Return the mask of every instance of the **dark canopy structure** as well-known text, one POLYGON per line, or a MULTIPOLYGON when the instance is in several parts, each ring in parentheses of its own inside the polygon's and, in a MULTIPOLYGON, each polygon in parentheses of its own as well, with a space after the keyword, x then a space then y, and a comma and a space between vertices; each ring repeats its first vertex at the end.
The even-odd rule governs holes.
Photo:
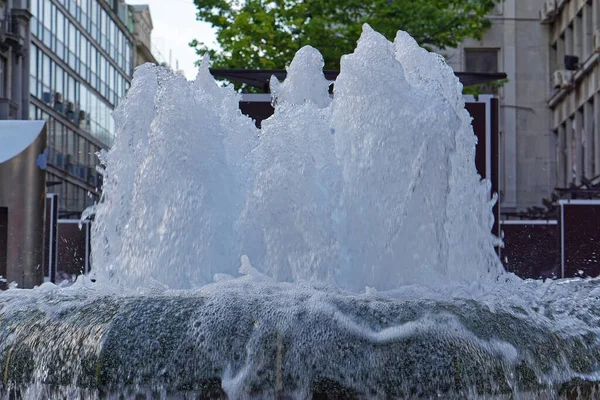
MULTIPOLYGON (((275 76, 282 82, 285 78, 288 71, 281 69, 249 70, 247 69, 210 69, 211 74, 216 78, 226 79, 234 83, 241 83, 258 88, 267 92, 269 91, 269 83, 271 76, 275 76)), ((505 73, 483 73, 461 72, 455 72, 463 86, 469 86, 488 83, 508 78, 505 73)), ((337 70, 325 70, 324 74, 327 80, 334 81, 340 72, 337 70)))

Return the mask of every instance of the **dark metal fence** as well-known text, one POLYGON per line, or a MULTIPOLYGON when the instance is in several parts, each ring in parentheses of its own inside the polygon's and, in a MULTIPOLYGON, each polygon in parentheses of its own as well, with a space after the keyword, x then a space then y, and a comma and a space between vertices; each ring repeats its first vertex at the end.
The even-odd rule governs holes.
POLYGON ((596 277, 600 275, 600 200, 560 200, 560 204, 561 270, 563 277, 596 277))
POLYGON ((565 199, 557 201, 558 206, 554 212, 556 220, 512 220, 502 221, 501 228, 503 232, 504 248, 500 250, 501 257, 506 269, 524 278, 553 278, 596 277, 600 276, 600 200, 565 199))
POLYGON ((534 279, 555 278, 560 276, 560 253, 558 227, 558 220, 510 220, 501 222, 501 228, 503 235, 504 247, 499 251, 502 261, 507 271, 512 272, 521 277, 534 279))

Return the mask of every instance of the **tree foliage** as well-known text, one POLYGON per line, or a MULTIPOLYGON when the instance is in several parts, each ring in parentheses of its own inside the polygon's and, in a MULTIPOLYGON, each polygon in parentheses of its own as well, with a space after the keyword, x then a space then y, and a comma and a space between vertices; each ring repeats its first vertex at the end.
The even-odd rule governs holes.
POLYGON ((455 47, 466 37, 479 39, 491 23, 486 17, 500 0, 194 0, 197 10, 197 19, 211 24, 216 30, 217 40, 221 49, 215 50, 196 40, 189 43, 199 54, 210 53, 214 67, 227 68, 268 69, 285 67, 292 59, 295 52, 305 45, 310 45, 318 49, 324 56, 326 69, 338 69, 340 56, 353 52, 364 23, 368 23, 376 30, 392 41, 399 29, 409 32, 423 46, 429 48, 455 47))

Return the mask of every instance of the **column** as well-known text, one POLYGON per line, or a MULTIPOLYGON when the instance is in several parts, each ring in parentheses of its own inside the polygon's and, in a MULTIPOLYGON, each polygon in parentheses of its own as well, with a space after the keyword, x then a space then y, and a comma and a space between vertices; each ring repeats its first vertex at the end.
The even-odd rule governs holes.
POLYGON ((565 177, 566 183, 565 187, 569 186, 573 181, 573 156, 574 152, 573 139, 573 130, 574 120, 571 118, 569 118, 566 123, 565 129, 566 131, 566 144, 565 146, 566 160, 565 177))
POLYGON ((582 141, 584 148, 584 167, 583 171, 585 178, 590 179, 594 178, 594 173, 593 169, 595 152, 595 142, 593 132, 593 115, 594 107, 592 101, 587 101, 584 106, 584 120, 583 141, 582 141))
MULTIPOLYGON (((566 28, 564 33, 565 37, 565 55, 574 55, 574 30, 572 26, 566 28)), ((560 69, 564 69, 564 65, 562 65, 560 69)))
MULTIPOLYGON (((594 151, 595 155, 594 160, 594 176, 600 176, 600 92, 597 92, 594 97, 594 111, 593 115, 594 127, 594 151)), ((597 2, 593 3, 597 5, 597 2)))
POLYGON ((563 188, 567 186, 567 179, 566 156, 567 152, 566 141, 566 135, 564 123, 558 126, 557 136, 558 134, 557 143, 557 187, 563 188))
POLYGON ((582 146, 583 138, 583 113, 582 109, 578 109, 575 114, 575 128, 574 132, 575 136, 575 159, 573 164, 575 165, 575 184, 580 186, 581 182, 581 178, 583 175, 583 144, 582 146))
POLYGON ((593 36, 594 32, 593 27, 593 12, 592 7, 589 3, 585 3, 583 7, 582 12, 582 16, 583 30, 582 28, 583 36, 583 49, 581 61, 579 62, 584 63, 591 54, 592 56, 593 40, 594 40, 593 36))
MULTIPOLYGON (((504 209, 516 207, 518 202, 517 173, 517 112, 516 108, 510 107, 503 107, 503 171, 504 193, 503 200, 501 205, 504 209)), ((503 72, 505 72, 511 77, 515 77, 517 73, 517 55, 516 30, 517 2, 521 0, 506 0, 504 4, 504 15, 505 19, 504 24, 502 58, 502 62, 503 72)), ((509 83, 503 88, 504 92, 503 104, 513 105, 517 103, 517 82, 512 78, 509 83)))
POLYGON ((592 23, 594 28, 598 29, 600 26, 600 1, 598 0, 593 0, 592 3, 592 23))

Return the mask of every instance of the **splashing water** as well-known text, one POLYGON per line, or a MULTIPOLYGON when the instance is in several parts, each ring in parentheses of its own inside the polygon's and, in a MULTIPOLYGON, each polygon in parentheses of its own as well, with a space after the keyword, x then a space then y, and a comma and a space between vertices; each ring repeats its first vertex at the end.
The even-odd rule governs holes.
POLYGON ((496 279, 502 270, 493 248, 490 186, 478 176, 474 166, 475 139, 461 94, 461 84, 440 57, 422 50, 412 38, 401 32, 393 44, 366 26, 355 52, 341 59, 341 72, 335 84, 335 99, 330 99, 321 53, 308 46, 300 50, 291 64, 285 82, 271 81, 275 112, 259 132, 238 109, 239 96, 230 88, 218 88, 208 71, 208 59, 203 60, 197 79, 191 83, 156 66, 137 69, 131 90, 115 114, 118 138, 106 158, 104 198, 97 208, 93 240, 94 268, 99 276, 135 288, 147 276, 175 288, 199 287, 212 281, 215 274, 235 275, 240 256, 245 254, 258 271, 279 281, 319 281, 356 291, 368 286, 383 290, 416 283, 438 286, 454 282, 496 279))
POLYGON ((259 130, 239 110, 240 96, 231 88, 218 87, 208 71, 208 58, 204 59, 194 83, 157 66, 138 67, 130 91, 114 114, 117 131, 114 147, 104 155, 104 197, 94 210, 92 251, 96 284, 83 275, 70 288, 46 284, 33 290, 10 290, 0 296, 0 398, 56 399, 71 398, 307 398, 320 393, 339 398, 493 398, 497 399, 596 398, 600 390, 600 317, 598 280, 524 281, 504 272, 494 250, 497 239, 490 233, 493 222, 489 184, 477 175, 474 164, 476 142, 457 78, 441 57, 421 49, 407 33, 399 32, 393 44, 366 25, 355 52, 342 58, 333 100, 322 72, 322 56, 308 46, 298 52, 283 83, 271 79, 275 114, 259 130))

